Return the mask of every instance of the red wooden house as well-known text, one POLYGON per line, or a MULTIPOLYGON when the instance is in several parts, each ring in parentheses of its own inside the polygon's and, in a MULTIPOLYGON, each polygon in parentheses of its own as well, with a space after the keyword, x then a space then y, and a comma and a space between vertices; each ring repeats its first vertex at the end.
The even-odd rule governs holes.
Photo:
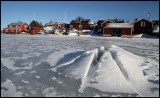
POLYGON ((44 32, 43 25, 42 24, 37 22, 39 24, 37 25, 33 25, 35 26, 32 25, 28 25, 30 26, 26 29, 28 29, 28 33, 33 34, 37 34, 41 32, 44 32))
POLYGON ((39 26, 29 26, 28 30, 29 28, 29 33, 32 34, 38 34, 39 32, 43 32, 43 27, 39 26))
POLYGON ((109 24, 107 23, 115 23, 115 21, 111 20, 107 20, 101 23, 101 27, 102 29, 107 25, 109 24))
POLYGON ((92 27, 91 28, 92 23, 91 25, 91 20, 89 19, 85 19, 83 20, 72 20, 70 24, 70 28, 73 29, 80 30, 91 29, 92 27))
POLYGON ((20 33, 28 31, 27 30, 28 24, 24 22, 18 21, 20 22, 14 23, 10 23, 7 28, 4 28, 3 31, 5 33, 20 33))
POLYGON ((105 21, 101 23, 101 25, 99 29, 101 29, 102 32, 101 32, 103 35, 103 28, 109 24, 110 23, 124 23, 124 20, 122 19, 112 19, 114 20, 107 19, 109 20, 105 20, 105 21))
POLYGON ((132 35, 133 31, 134 31, 133 24, 131 23, 108 23, 103 29, 103 36, 115 36, 128 35, 132 35))
POLYGON ((134 32, 132 32, 136 34, 140 33, 144 33, 151 34, 152 33, 152 29, 153 25, 152 27, 152 22, 150 22, 150 21, 143 18, 142 19, 135 22, 134 25, 134 32))

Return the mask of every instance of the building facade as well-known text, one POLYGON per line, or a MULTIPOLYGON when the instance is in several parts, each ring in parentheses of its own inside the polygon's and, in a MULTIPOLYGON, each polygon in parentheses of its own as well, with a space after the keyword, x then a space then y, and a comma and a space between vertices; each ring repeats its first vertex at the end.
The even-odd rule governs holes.
POLYGON ((143 18, 144 19, 138 20, 134 23, 134 32, 133 33, 137 34, 141 33, 152 34, 152 32, 153 26, 151 21, 150 23, 150 21, 143 18))
POLYGON ((132 35, 134 30, 133 24, 131 23, 108 23, 103 29, 103 36, 106 36, 104 37, 109 36, 117 36, 128 35, 132 35))
POLYGON ((70 28, 73 29, 79 30, 92 29, 91 19, 90 21, 90 19, 86 19, 82 20, 72 20, 70 24, 70 28))
POLYGON ((5 33, 18 33, 19 34, 20 33, 28 31, 27 30, 28 24, 24 22, 18 21, 20 22, 12 23, 11 23, 7 26, 9 27, 4 28, 3 31, 5 33))

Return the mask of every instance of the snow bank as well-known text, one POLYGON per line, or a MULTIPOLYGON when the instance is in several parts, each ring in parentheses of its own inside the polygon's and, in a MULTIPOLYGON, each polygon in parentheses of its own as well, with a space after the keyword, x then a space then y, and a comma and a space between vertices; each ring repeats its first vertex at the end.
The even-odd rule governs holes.
POLYGON ((78 34, 76 33, 69 33, 68 36, 78 36, 78 34))
POLYGON ((154 33, 160 34, 159 33, 159 26, 157 24, 155 27, 154 25, 153 32, 154 33))
POLYGON ((16 86, 13 84, 11 80, 7 79, 5 82, 1 83, 1 97, 22 97, 22 93, 21 92, 17 92, 16 90, 16 86))
POLYGON ((114 45, 113 44, 109 50, 105 50, 103 46, 100 47, 89 51, 87 51, 81 55, 78 56, 71 60, 56 66, 55 68, 60 72, 65 75, 81 79, 81 84, 79 89, 77 90, 81 93, 83 93, 86 87, 89 86, 93 88, 95 88, 101 91, 108 92, 125 93, 129 93, 133 94, 137 93, 141 96, 158 96, 158 92, 153 93, 150 91, 152 86, 154 86, 146 79, 148 78, 144 76, 143 69, 145 69, 141 66, 145 65, 146 60, 127 51, 114 45))
POLYGON ((66 50, 61 50, 54 52, 48 56, 46 60, 50 65, 50 66, 54 67, 52 66, 56 66, 56 65, 60 59, 64 57, 64 55, 70 53, 70 52, 74 52, 77 50, 75 49, 64 49, 66 50))
POLYGON ((82 30, 82 32, 86 33, 90 33, 92 31, 90 30, 82 30))
POLYGON ((107 92, 111 92, 126 93, 135 93, 132 89, 132 88, 128 82, 126 80, 122 74, 121 71, 112 57, 111 53, 109 51, 105 51, 105 52, 101 58, 98 65, 98 69, 96 71, 95 75, 91 81, 90 86, 91 87, 98 89, 101 91, 107 92))
POLYGON ((43 29, 46 31, 54 30, 52 28, 52 27, 51 27, 48 26, 43 29))
POLYGON ((114 60, 115 60, 123 75, 127 81, 131 84, 133 89, 141 96, 159 96, 157 95, 158 93, 155 94, 150 91, 151 89, 151 84, 144 75, 143 70, 144 69, 140 67, 143 66, 145 64, 145 60, 129 52, 128 52, 125 50, 116 46, 112 45, 112 48, 111 46, 110 51, 114 60))

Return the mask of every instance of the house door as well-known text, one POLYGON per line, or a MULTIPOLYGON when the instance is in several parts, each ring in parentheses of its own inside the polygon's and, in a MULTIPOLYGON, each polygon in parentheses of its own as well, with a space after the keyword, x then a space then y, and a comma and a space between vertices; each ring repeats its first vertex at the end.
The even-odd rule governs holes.
POLYGON ((121 29, 117 28, 113 29, 113 36, 121 36, 121 29))
POLYGON ((142 28, 141 33, 147 33, 146 30, 147 32, 146 28, 142 28))

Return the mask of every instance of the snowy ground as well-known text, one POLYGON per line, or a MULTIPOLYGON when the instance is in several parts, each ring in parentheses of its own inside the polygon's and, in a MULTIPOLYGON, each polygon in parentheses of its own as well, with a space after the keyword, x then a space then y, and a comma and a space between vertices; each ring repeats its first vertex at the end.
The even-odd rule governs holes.
POLYGON ((87 37, 60 35, 25 35, 21 34, 17 35, 3 34, 1 36, 1 96, 30 96, 28 97, 45 96, 47 97, 52 96, 70 97, 81 96, 96 97, 101 96, 112 97, 151 96, 159 96, 159 38, 130 38, 108 37, 87 37))

